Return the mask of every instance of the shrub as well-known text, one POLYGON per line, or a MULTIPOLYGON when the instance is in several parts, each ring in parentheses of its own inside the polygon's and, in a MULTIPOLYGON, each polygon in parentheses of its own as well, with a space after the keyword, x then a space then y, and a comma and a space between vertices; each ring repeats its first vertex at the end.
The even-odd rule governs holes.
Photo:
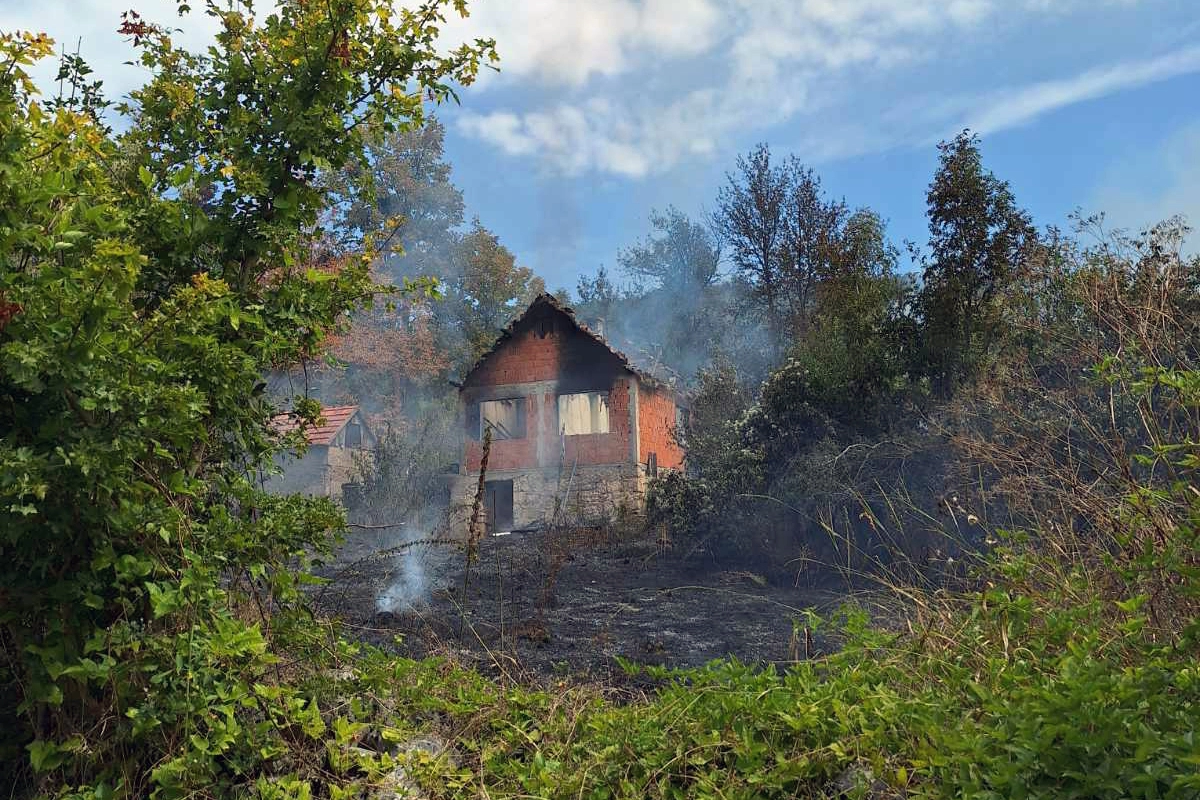
MULTIPOLYGON (((122 25, 153 78, 133 95, 120 136, 105 127, 95 85, 47 105, 38 100, 26 69, 53 51, 52 40, 37 34, 0 34, 0 540, 1 754, 6 785, 43 795, 175 797, 243 791, 302 735, 313 735, 323 724, 315 705, 283 680, 277 636, 294 627, 306 561, 326 549, 343 520, 329 501, 265 497, 247 477, 287 446, 272 433, 260 376, 271 367, 315 356, 348 311, 374 294, 361 259, 311 267, 302 260, 326 197, 314 179, 319 171, 362 156, 362 129, 419 121, 422 97, 449 98, 448 81, 468 82, 492 48, 486 41, 447 53, 433 46, 441 3, 393 14, 391 3, 351 0, 331 5, 286 1, 259 23, 224 2, 203 4, 219 28, 216 45, 203 56, 177 49, 168 31, 130 12, 122 25)), ((320 417, 318 404, 297 403, 308 423, 320 417)))

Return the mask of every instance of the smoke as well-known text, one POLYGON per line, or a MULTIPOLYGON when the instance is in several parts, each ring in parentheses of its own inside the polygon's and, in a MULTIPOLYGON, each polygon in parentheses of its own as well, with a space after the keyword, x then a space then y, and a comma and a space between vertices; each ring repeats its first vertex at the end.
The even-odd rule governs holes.
POLYGON ((395 556, 389 576, 389 582, 385 585, 376 598, 376 612, 400 613, 420 608, 428 604, 430 597, 430 588, 423 556, 424 550, 419 545, 411 545, 395 556))
POLYGON ((432 591, 446 574, 452 557, 445 546, 433 543, 431 532, 418 528, 395 527, 388 530, 379 552, 390 553, 390 559, 385 574, 385 582, 376 595, 375 605, 377 612, 401 613, 421 609, 429 604, 432 591))
POLYGON ((698 371, 710 367, 716 360, 736 364, 740 378, 748 385, 758 385, 774 365, 773 356, 776 348, 761 316, 744 312, 751 307, 742 283, 726 280, 681 289, 674 287, 626 285, 620 287, 606 274, 583 277, 576 292, 575 310, 580 319, 591 327, 603 317, 607 341, 630 358, 640 368, 664 378, 674 378, 681 386, 693 383, 698 371), (597 289, 597 280, 608 283, 597 289))

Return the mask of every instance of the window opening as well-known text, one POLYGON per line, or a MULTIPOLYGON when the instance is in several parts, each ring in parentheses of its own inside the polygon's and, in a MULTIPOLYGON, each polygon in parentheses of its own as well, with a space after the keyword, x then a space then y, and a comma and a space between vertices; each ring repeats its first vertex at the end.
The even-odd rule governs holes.
POLYGON ((601 434, 610 432, 609 407, 606 393, 590 392, 560 395, 558 399, 559 427, 563 435, 601 434))
POLYGON ((480 402, 479 407, 480 432, 491 428, 493 440, 516 439, 524 438, 526 434, 525 398, 512 398, 480 402))

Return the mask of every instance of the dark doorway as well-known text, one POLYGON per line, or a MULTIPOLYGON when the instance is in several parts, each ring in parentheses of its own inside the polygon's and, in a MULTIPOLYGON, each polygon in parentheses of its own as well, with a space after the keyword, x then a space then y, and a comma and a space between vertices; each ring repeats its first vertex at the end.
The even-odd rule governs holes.
POLYGON ((513 480, 498 480, 496 481, 486 481, 484 487, 484 499, 488 533, 493 533, 510 531, 513 527, 513 480))

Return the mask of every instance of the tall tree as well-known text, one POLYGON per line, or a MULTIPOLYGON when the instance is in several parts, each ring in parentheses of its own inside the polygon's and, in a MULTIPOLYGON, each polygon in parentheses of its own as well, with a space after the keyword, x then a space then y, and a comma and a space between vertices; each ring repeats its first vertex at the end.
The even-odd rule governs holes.
MULTIPOLYGON (((250 791, 256 776, 318 713, 299 692, 271 673, 277 636, 301 600, 295 563, 326 546, 342 517, 328 501, 265 496, 251 477, 299 439, 282 440, 269 423, 275 410, 262 391, 263 370, 316 353, 352 307, 380 291, 366 277, 367 252, 331 271, 308 268, 303 251, 328 197, 317 178, 321 171, 364 156, 362 131, 371 124, 392 130, 419 123, 425 102, 446 99, 495 55, 490 41, 448 50, 438 40, 446 4, 432 0, 407 11, 382 0, 280 1, 259 19, 237 3, 209 0, 201 5, 219 31, 203 55, 181 50, 166 29, 128 13, 123 25, 151 78, 124 108, 118 137, 78 103, 47 109, 34 94, 27 67, 54 50, 46 36, 0 34, 0 303, 0 768, 18 796, 224 796, 250 791), (271 617, 248 618, 258 600, 271 617)), ((320 406, 298 406, 308 423, 320 418, 320 406)))
POLYGON ((775 334, 781 333, 779 324, 782 301, 780 251, 785 231, 785 207, 788 197, 788 174, 782 166, 772 164, 769 147, 764 143, 759 145, 746 156, 738 156, 735 172, 727 175, 726 185, 720 189, 713 218, 715 228, 730 249, 730 256, 738 274, 753 288, 755 299, 766 308, 768 320, 775 334))
POLYGON ((445 301, 435 306, 435 311, 445 322, 448 333, 457 334, 459 341, 446 343, 458 352, 457 363, 466 367, 491 346, 503 326, 545 289, 544 282, 528 268, 517 264, 514 254, 499 242, 499 238, 475 219, 470 230, 457 242, 453 251, 445 301))
POLYGON ((381 274, 394 278, 439 274, 445 270, 449 252, 455 240, 454 233, 464 222, 464 202, 461 190, 451 182, 451 167, 444 155, 444 126, 436 119, 429 119, 423 126, 410 130, 371 130, 364 161, 353 162, 332 176, 330 182, 339 199, 342 191, 361 182, 364 177, 371 181, 373 192, 335 206, 340 211, 335 223, 352 244, 358 244, 366 235, 375 235, 379 241, 381 274))
POLYGON ((987 351, 1001 323, 996 297, 1020 262, 1031 253, 1039 240, 1028 213, 1020 209, 1008 184, 983 167, 978 137, 966 130, 952 140, 939 143, 939 165, 927 193, 927 212, 930 234, 928 254, 923 257, 923 283, 918 302, 924 333, 922 364, 944 391, 972 370, 987 351))
MULTIPOLYGON (((371 274, 382 283, 399 285, 420 275, 446 282, 464 213, 463 193, 451 182, 451 166, 444 157, 444 126, 432 117, 420 126, 389 131, 379 127, 367 131, 365 156, 324 177, 331 195, 327 217, 331 243, 325 250, 334 258, 344 258, 371 241, 377 252, 371 274), (355 191, 363 183, 370 184, 367 192, 355 191)), ((337 361, 304 372, 310 391, 327 401, 359 403, 375 421, 399 424, 411 399, 420 399, 455 366, 440 325, 446 318, 435 313, 426 298, 410 298, 396 304, 379 305, 353 314, 349 329, 331 340, 329 352, 337 361)))
POLYGON ((694 292, 713 284, 718 276, 721 254, 720 244, 705 226, 693 221, 672 205, 663 212, 652 212, 649 218, 653 231, 649 236, 620 252, 618 262, 625 272, 636 279, 648 280, 653 288, 660 288, 675 292, 694 292))
POLYGON ((911 291, 911 280, 896 275, 898 249, 888 241, 885 223, 876 212, 862 208, 848 217, 831 252, 812 304, 810 327, 801 348, 813 373, 823 372, 827 387, 826 407, 833 417, 862 422, 898 383, 905 370, 906 299, 911 291))
POLYGON ((844 250, 842 239, 849 212, 845 203, 826 199, 822 189, 820 177, 793 157, 784 162, 786 196, 783 214, 783 234, 780 241, 779 270, 779 291, 783 298, 784 324, 794 337, 802 335, 808 330, 818 285, 834 273, 844 250))
POLYGON ((613 284, 605 267, 601 265, 593 276, 581 275, 577 281, 576 294, 578 301, 574 306, 585 321, 605 320, 607 324, 619 325, 617 317, 622 299, 620 290, 613 284))
POLYGON ((736 173, 729 176, 727 185, 720 190, 714 223, 727 246, 738 275, 751 287, 753 300, 765 313, 779 352, 807 332, 815 307, 819 285, 841 269, 840 263, 854 251, 843 239, 860 234, 847 228, 852 216, 846 203, 828 198, 816 173, 793 156, 773 164, 768 146, 762 143, 748 155, 738 159, 736 173))

